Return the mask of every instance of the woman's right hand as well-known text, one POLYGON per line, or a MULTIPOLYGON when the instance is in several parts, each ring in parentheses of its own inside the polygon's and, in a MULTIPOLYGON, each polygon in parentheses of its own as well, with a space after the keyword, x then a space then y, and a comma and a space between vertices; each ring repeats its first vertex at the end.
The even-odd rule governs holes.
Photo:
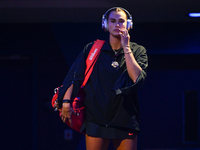
POLYGON ((76 114, 75 113, 70 104, 71 103, 64 103, 62 104, 61 119, 63 120, 64 124, 67 120, 68 119, 71 126, 73 126, 72 119, 71 120, 72 113, 76 114))

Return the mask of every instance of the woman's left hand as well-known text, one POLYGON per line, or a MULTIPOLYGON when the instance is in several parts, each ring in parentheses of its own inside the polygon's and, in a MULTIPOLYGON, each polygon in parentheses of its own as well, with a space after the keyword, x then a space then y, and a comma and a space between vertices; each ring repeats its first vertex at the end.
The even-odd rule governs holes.
POLYGON ((68 120, 71 126, 73 126, 72 117, 71 119, 72 114, 76 114, 72 108, 70 104, 71 103, 63 103, 62 106, 61 116, 60 116, 64 123, 68 120))

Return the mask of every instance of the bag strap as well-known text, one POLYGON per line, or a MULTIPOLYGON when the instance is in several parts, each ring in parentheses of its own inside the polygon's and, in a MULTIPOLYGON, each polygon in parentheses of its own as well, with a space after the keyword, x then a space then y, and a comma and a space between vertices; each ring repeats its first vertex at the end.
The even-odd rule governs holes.
POLYGON ((92 72, 94 66, 100 53, 102 47, 105 42, 104 40, 99 40, 97 39, 94 43, 90 51, 86 60, 86 68, 84 76, 85 76, 84 79, 83 83, 82 83, 81 87, 85 86, 85 85, 87 82, 92 72))

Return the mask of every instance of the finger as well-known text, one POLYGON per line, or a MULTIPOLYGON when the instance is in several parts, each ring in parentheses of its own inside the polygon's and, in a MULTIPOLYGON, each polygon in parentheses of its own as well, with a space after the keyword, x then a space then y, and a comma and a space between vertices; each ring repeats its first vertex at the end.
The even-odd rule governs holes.
POLYGON ((123 38, 123 33, 119 32, 120 37, 123 38))
POLYGON ((124 28, 120 29, 119 29, 122 34, 124 34, 126 31, 126 29, 124 28))
POLYGON ((123 36, 124 35, 124 31, 122 30, 120 30, 119 34, 123 36))
POLYGON ((128 35, 128 31, 126 30, 124 30, 124 36, 127 36, 128 35))
POLYGON ((66 116, 65 118, 61 113, 60 119, 61 117, 61 119, 65 124, 66 120, 66 116))
POLYGON ((69 119, 69 124, 70 122, 71 127, 73 127, 72 119, 71 118, 67 118, 69 119))
POLYGON ((66 121, 66 117, 63 116, 62 119, 65 124, 66 121))

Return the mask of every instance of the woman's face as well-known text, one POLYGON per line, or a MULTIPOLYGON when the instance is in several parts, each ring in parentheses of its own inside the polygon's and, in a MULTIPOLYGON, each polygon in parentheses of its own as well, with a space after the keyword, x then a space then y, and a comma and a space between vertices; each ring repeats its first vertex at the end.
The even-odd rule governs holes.
POLYGON ((125 12, 123 11, 113 11, 109 14, 108 21, 108 29, 109 33, 113 36, 120 36, 119 33, 120 33, 120 29, 126 29, 127 25, 127 17, 125 12))

